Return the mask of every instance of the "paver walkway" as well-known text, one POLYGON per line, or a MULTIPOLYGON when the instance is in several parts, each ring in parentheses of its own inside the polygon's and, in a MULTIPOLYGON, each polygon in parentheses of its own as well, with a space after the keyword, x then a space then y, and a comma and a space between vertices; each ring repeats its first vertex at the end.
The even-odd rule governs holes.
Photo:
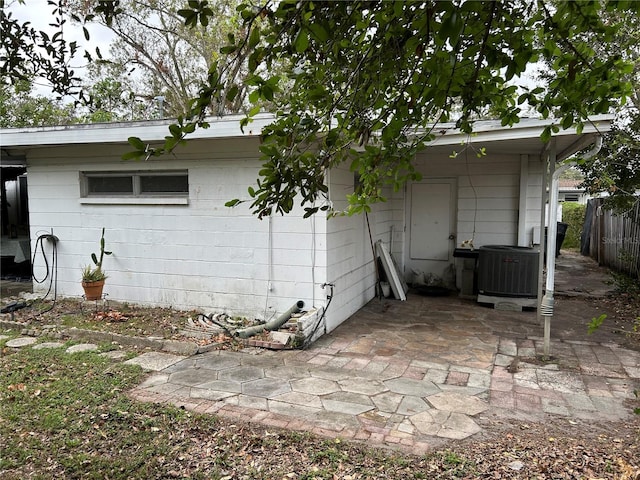
MULTIPOLYGON (((424 452, 440 439, 461 439, 482 431, 475 419, 479 416, 497 415, 543 421, 546 415, 595 420, 620 420, 633 418, 627 401, 634 398, 633 389, 640 387, 640 353, 615 346, 582 341, 554 343, 553 348, 560 363, 540 364, 527 362, 526 358, 533 358, 540 341, 531 339, 520 342, 501 338, 495 345, 495 363, 470 366, 463 362, 409 358, 404 359, 375 355, 368 358, 334 355, 327 361, 332 342, 330 338, 306 352, 274 352, 270 351, 238 352, 217 351, 182 359, 154 373, 131 394, 141 401, 168 402, 196 411, 232 416, 269 425, 385 444, 398 444, 416 452, 424 452), (508 370, 516 356, 521 358, 516 372, 508 370)), ((486 342, 478 340, 477 351, 484 351, 486 342)), ((468 340, 464 347, 474 351, 474 341, 468 340)), ((145 364, 145 355, 130 362, 145 364)), ((152 358, 159 354, 144 354, 152 358)))
MULTIPOLYGON (((640 388, 640 353, 612 343, 591 341, 586 332, 589 311, 568 312, 558 300, 554 317, 565 320, 552 325, 552 363, 540 362, 543 351, 542 331, 535 312, 501 312, 453 297, 440 298, 410 295, 407 302, 373 300, 342 325, 304 351, 246 350, 242 352, 214 352, 183 359, 153 374, 132 393, 139 400, 169 402, 198 411, 237 417, 248 421, 383 444, 399 445, 415 452, 422 453, 443 439, 462 439, 481 431, 482 419, 496 416, 544 421, 549 416, 579 420, 639 420, 630 410, 629 401, 635 399, 634 390, 640 388)), ((558 290, 564 289, 572 295, 604 295, 609 290, 600 271, 593 269, 589 259, 567 255, 558 260, 558 290)))
MULTIPOLYGON (((214 351, 189 357, 159 352, 148 352, 128 361, 152 372, 130 395, 141 401, 168 402, 199 412, 212 413, 283 428, 312 431, 318 434, 402 447, 419 454, 448 439, 463 439, 482 431, 483 420, 494 416, 542 421, 551 417, 573 420, 640 420, 632 414, 629 401, 634 401, 634 389, 640 389, 640 352, 626 349, 614 343, 590 341, 580 325, 565 321, 557 332, 552 329, 552 362, 541 362, 542 338, 535 312, 501 312, 453 297, 435 298, 410 295, 407 302, 373 300, 349 320, 304 351, 278 351, 248 349, 238 352, 214 351)), ((6 345, 16 348, 41 348, 30 339, 14 339, 6 345)), ((560 303, 555 317, 572 320, 560 303)))

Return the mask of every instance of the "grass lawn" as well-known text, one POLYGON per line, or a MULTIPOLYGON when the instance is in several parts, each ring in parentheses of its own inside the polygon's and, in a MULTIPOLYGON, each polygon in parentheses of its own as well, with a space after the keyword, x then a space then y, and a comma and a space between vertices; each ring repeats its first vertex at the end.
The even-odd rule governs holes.
MULTIPOLYGON (((135 402, 127 397, 126 391, 140 381, 144 374, 138 367, 113 362, 93 352, 66 354, 63 348, 38 350, 2 347, 0 386, 0 479, 50 478, 123 479, 186 478, 228 479, 235 478, 257 479, 290 478, 298 479, 353 478, 424 478, 422 466, 427 460, 349 444, 335 439, 329 440, 298 432, 270 430, 254 425, 234 423, 208 415, 194 414, 175 407, 135 402), (348 477, 350 471, 357 476, 348 477)), ((464 461, 454 455, 449 457, 452 471, 465 470, 464 461)))

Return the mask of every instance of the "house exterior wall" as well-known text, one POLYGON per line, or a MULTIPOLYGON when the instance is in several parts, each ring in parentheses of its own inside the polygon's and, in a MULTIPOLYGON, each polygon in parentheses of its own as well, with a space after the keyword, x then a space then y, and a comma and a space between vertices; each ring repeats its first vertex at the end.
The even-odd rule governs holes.
MULTIPOLYGON (((425 185, 387 193, 388 202, 373 206, 371 214, 327 219, 322 213, 305 220, 298 206, 292 214, 259 220, 250 213, 249 202, 230 209, 223 204, 233 197, 248 200, 247 186, 254 184, 260 167, 257 132, 273 120, 269 114, 256 117, 251 129, 242 133, 235 118, 211 119, 212 129, 195 131, 186 147, 178 149, 174 157, 151 158, 148 162, 121 162, 121 155, 130 149, 124 139, 130 135, 161 141, 166 129, 164 122, 134 122, 130 124, 62 126, 3 130, 2 158, 27 157, 32 250, 39 235, 52 233, 58 237, 57 290, 59 295, 81 296, 80 273, 98 247, 101 228, 106 228, 107 248, 115 252, 104 263, 109 277, 106 290, 110 299, 139 303, 270 318, 302 299, 308 307, 326 307, 328 294, 333 294, 332 304, 326 311, 322 331, 330 331, 375 296, 376 266, 371 245, 380 239, 388 246, 407 281, 412 273, 407 261, 411 234, 421 247, 436 243, 423 241, 425 232, 441 231, 426 221, 411 230, 407 213, 414 197, 429 205, 440 192, 454 192, 450 202, 455 218, 446 222, 455 237, 451 247, 471 238, 476 247, 489 244, 527 244, 539 222, 543 188, 540 133, 551 120, 524 119, 515 128, 505 129, 495 122, 479 122, 472 141, 487 148, 488 155, 478 158, 472 144, 453 159, 450 154, 472 138, 455 130, 455 125, 442 125, 438 136, 414 161, 426 182, 451 186, 446 190, 428 190, 425 185), (189 202, 84 200, 80 194, 80 172, 131 170, 187 169, 189 177, 189 202), (326 283, 336 284, 332 292, 327 288, 326 283)), ((345 167, 329 172, 330 197, 336 210, 346 208, 345 195, 353 191, 354 175, 345 167)), ((609 127, 610 118, 604 118, 597 132, 587 124, 583 133, 592 129, 578 146, 575 132, 559 133, 556 147, 566 157, 609 127)), ((37 255, 34 268, 38 279, 44 275, 44 261, 37 255)), ((416 259, 441 261, 423 249, 415 254, 416 259)), ((48 288, 47 283, 34 286, 42 293, 48 288)), ((43 242, 44 248, 51 256, 51 243, 43 242)))
POLYGON ((585 205, 589 199, 589 195, 586 194, 584 190, 559 190, 558 200, 561 202, 574 202, 585 205))
MULTIPOLYGON (((31 150, 28 155, 29 200, 32 248, 40 234, 53 232, 59 239, 57 246, 57 294, 64 296, 82 296, 80 277, 82 267, 90 262, 90 254, 98 251, 101 228, 105 228, 106 248, 113 251, 113 256, 105 257, 104 268, 109 276, 105 289, 111 300, 214 312, 222 311, 232 314, 267 319, 287 309, 297 300, 303 300, 307 307, 324 304, 325 296, 317 285, 325 281, 326 267, 325 220, 302 219, 302 212, 260 220, 250 213, 248 203, 230 209, 223 204, 233 198, 248 199, 247 186, 254 184, 259 166, 257 139, 245 139, 206 141, 192 140, 187 147, 176 152, 176 157, 166 156, 144 162, 122 162, 120 157, 128 147, 107 145, 56 147, 31 150), (187 169, 189 177, 189 200, 187 205, 162 204, 141 205, 135 203, 115 204, 108 201, 88 204, 80 199, 80 171, 168 170, 187 169)), ((38 278, 44 275, 44 262, 39 254, 33 267, 38 278)), ((38 291, 45 292, 47 285, 34 285, 38 291)), ((51 255, 49 243, 44 242, 46 251, 51 255)))
MULTIPOLYGON (((329 282, 334 283, 334 296, 327 314, 327 331, 332 330, 347 318, 358 310, 375 296, 376 270, 372 245, 381 240, 389 247, 393 235, 393 252, 402 251, 403 203, 403 193, 395 194, 388 190, 386 202, 373 205, 371 213, 351 216, 336 216, 326 220, 327 256, 327 277, 329 282)), ((354 191, 354 174, 345 165, 331 170, 329 179, 331 199, 335 211, 341 211, 347 208, 346 195, 354 191)))
MULTIPOLYGON (((473 150, 460 153, 454 159, 447 154, 431 152, 427 149, 416 156, 416 168, 423 176, 423 180, 444 179, 452 178, 457 180, 456 207, 456 246, 460 247, 463 241, 472 240, 475 248, 489 244, 518 245, 518 226, 520 211, 520 195, 526 195, 525 225, 526 235, 531 239, 534 226, 539 224, 540 215, 541 177, 542 167, 539 158, 529 155, 526 176, 526 192, 520 192, 521 158, 519 154, 489 154, 478 158, 473 150)), ((405 277, 410 281, 412 265, 404 265, 405 277)), ((407 248, 406 239, 403 245, 407 248)), ((432 273, 440 275, 440 271, 432 273)))
MULTIPOLYGON (((520 198, 521 155, 489 155, 482 157, 459 155, 455 160, 444 154, 434 155, 428 149, 417 156, 416 165, 424 180, 455 178, 456 182, 456 246, 473 237, 474 247, 491 244, 517 245, 520 198)), ((339 324, 336 319, 346 318, 375 296, 375 269, 365 215, 337 217, 327 220, 327 279, 335 284, 334 299, 328 311, 327 330, 331 330, 339 324)), ((409 282, 412 278, 412 267, 406 259, 408 244, 406 224, 407 198, 406 188, 396 193, 387 191, 387 202, 375 205, 368 216, 373 242, 381 240, 390 248, 403 275, 409 282)), ((528 156, 527 163, 525 201, 525 227, 528 238, 532 238, 533 227, 539 224, 542 163, 538 157, 528 156)), ((334 208, 338 210, 346 208, 345 195, 352 192, 354 187, 353 173, 346 168, 340 168, 331 171, 331 195, 334 208)))
MULTIPOLYGON (((257 139, 193 140, 173 158, 168 156, 141 163, 120 161, 127 146, 70 146, 31 150, 28 156, 29 191, 32 250, 39 235, 53 231, 60 240, 57 246, 58 295, 81 296, 80 273, 98 247, 100 231, 105 226, 107 247, 115 253, 104 261, 108 277, 106 291, 112 300, 233 314, 268 319, 302 299, 308 307, 324 307, 331 290, 323 283, 334 283, 332 303, 325 316, 322 331, 331 331, 375 296, 376 270, 371 244, 381 239, 390 249, 407 280, 412 272, 404 260, 407 246, 406 221, 407 191, 387 192, 387 202, 375 205, 369 215, 325 217, 323 213, 304 220, 301 212, 259 220, 249 212, 248 202, 230 209, 223 204, 232 198, 248 199, 247 187, 255 182, 259 167, 257 139), (171 169, 189 170, 189 203, 184 205, 98 202, 88 203, 80 198, 80 171, 161 170, 171 169)), ((476 247, 487 244, 517 244, 520 186, 520 160, 518 155, 457 156, 435 155, 428 150, 417 156, 415 164, 425 179, 456 178, 456 245, 472 237, 476 247)), ((528 233, 538 221, 541 190, 541 162, 530 156, 528 167, 526 217, 528 233)), ((345 196, 354 190, 354 176, 346 166, 332 170, 329 178, 331 199, 336 210, 347 208, 345 196)), ((44 275, 42 258, 37 256, 34 268, 38 279, 44 275)), ((35 287, 44 292, 46 283, 35 287)))
POLYGON ((452 177, 458 179, 457 206, 457 245, 468 239, 472 239, 475 247, 490 244, 515 244, 517 237, 518 210, 520 171, 520 160, 518 155, 488 155, 478 158, 474 152, 459 154, 455 159, 445 155, 431 156, 427 150, 417 156, 417 165, 424 178, 441 178, 452 177))
POLYGON ((526 198, 525 225, 525 244, 522 246, 531 246, 539 244, 539 229, 541 218, 541 200, 543 188, 543 168, 544 162, 538 157, 530 155, 528 161, 528 172, 526 184, 527 184, 526 192, 523 192, 526 198))

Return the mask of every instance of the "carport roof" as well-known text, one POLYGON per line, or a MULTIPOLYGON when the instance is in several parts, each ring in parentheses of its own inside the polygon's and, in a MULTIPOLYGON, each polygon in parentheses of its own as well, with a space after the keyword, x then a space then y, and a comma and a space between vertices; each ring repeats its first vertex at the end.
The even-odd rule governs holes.
MULTIPOLYGON (((59 145, 102 144, 126 144, 128 137, 135 136, 146 142, 161 142, 168 133, 168 124, 173 120, 155 120, 138 122, 92 124, 0 129, 0 142, 2 146, 2 158, 0 163, 4 165, 21 156, 27 149, 59 145)), ((522 118, 520 122, 510 127, 501 126, 500 121, 493 120, 479 121, 474 124, 474 133, 470 135, 462 133, 452 124, 437 124, 432 131, 436 133, 436 139, 429 144, 429 149, 446 150, 449 154, 456 147, 469 141, 479 146, 491 146, 491 152, 541 155, 547 145, 539 138, 546 126, 557 124, 556 119, 545 119, 522 118)), ((207 129, 199 129, 189 135, 190 139, 246 138, 259 136, 262 128, 273 121, 274 117, 269 114, 260 114, 242 131, 239 124, 244 115, 235 115, 208 119, 211 126, 207 129)), ((585 125, 582 133, 578 134, 575 128, 561 130, 553 136, 556 147, 556 158, 561 161, 592 143, 595 137, 610 130, 613 116, 609 115, 593 116, 585 125)))
MULTIPOLYGON (((435 149, 449 153, 453 150, 461 150, 464 144, 468 142, 480 147, 490 147, 490 153, 521 154, 540 156, 550 146, 540 139, 543 130, 550 125, 557 124, 557 119, 549 119, 545 120, 528 118, 522 118, 519 123, 511 127, 501 126, 500 121, 479 121, 474 124, 474 133, 469 135, 461 132, 453 126, 448 125, 443 128, 434 128, 437 138, 429 144, 429 150, 435 149)), ((552 140, 555 144, 556 160, 561 161, 568 158, 592 144, 597 137, 610 131, 614 117, 610 115, 593 116, 585 123, 582 133, 578 134, 575 127, 560 131, 552 136, 552 140)))

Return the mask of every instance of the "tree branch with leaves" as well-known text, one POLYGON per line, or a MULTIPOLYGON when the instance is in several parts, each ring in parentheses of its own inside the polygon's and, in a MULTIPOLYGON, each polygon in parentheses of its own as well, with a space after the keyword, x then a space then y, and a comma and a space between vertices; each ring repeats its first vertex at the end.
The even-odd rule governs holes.
MULTIPOLYGON (((172 151, 197 128, 208 127, 207 116, 220 113, 213 106, 234 101, 247 87, 251 106, 240 126, 246 127, 257 113, 266 109, 274 113, 274 121, 262 130, 260 150, 263 162, 256 185, 248 188, 248 199, 234 199, 229 206, 248 201, 257 217, 289 212, 300 202, 308 215, 332 208, 327 201, 326 171, 345 163, 361 177, 359 189, 350 196, 347 213, 368 212, 372 203, 385 200, 385 188, 400 189, 406 182, 421 177, 412 164, 414 156, 435 138, 434 122, 452 122, 465 133, 472 133, 474 121, 489 111, 505 126, 517 124, 524 108, 533 109, 541 118, 558 117, 558 123, 547 127, 541 137, 545 141, 562 128, 576 127, 579 133, 590 115, 605 113, 625 102, 635 92, 628 78, 636 65, 617 52, 600 53, 594 46, 610 43, 622 26, 613 13, 638 14, 640 2, 617 0, 578 0, 570 2, 511 0, 484 2, 452 1, 333 1, 279 0, 237 6, 241 28, 219 52, 228 60, 210 64, 206 78, 185 111, 169 129, 164 145, 153 148, 136 138, 129 140, 134 149, 125 158, 144 158, 172 151), (553 71, 547 85, 531 89, 519 79, 529 67, 543 60, 553 71), (247 75, 230 83, 237 59, 246 59, 247 75)), ((215 2, 191 0, 177 12, 188 28, 215 28, 215 2)), ((123 12, 121 2, 98 1, 94 10, 108 24, 123 12)), ((14 38, 20 39, 19 31, 13 30, 14 38)), ((7 56, 19 64, 18 56, 7 56)))

